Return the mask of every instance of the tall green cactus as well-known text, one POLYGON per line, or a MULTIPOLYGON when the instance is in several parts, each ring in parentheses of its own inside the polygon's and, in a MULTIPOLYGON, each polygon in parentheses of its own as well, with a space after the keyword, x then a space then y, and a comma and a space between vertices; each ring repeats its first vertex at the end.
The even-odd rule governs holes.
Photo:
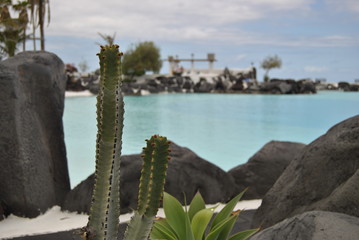
POLYGON ((97 127, 98 129, 96 147, 96 160, 95 183, 92 202, 87 230, 87 238, 97 240, 116 239, 118 230, 120 208, 119 204, 120 196, 120 158, 121 152, 124 108, 123 97, 121 93, 121 80, 120 57, 121 55, 118 44, 109 46, 101 47, 101 51, 98 55, 100 60, 100 71, 101 75, 99 92, 97 98, 97 127))
MULTIPOLYGON (((101 47, 101 51, 98 55, 100 60, 100 87, 97 99, 97 124, 98 130, 96 146, 96 160, 95 183, 88 225, 83 230, 82 236, 86 240, 113 240, 117 239, 119 223, 120 205, 120 159, 122 144, 122 135, 124 115, 124 104, 121 89, 122 80, 121 77, 121 55, 118 44, 109 46, 101 47)), ((169 158, 169 141, 164 137, 154 135, 147 141, 147 145, 144 149, 143 159, 144 159, 140 182, 138 208, 128 227, 125 235, 125 239, 130 240, 144 240, 148 238, 153 222, 153 218, 157 212, 163 192, 166 171, 169 158)))

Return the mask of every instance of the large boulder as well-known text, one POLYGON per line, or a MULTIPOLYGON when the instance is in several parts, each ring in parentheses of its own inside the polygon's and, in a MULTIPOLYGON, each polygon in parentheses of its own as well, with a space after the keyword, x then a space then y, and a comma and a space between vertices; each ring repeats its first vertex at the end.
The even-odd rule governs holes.
POLYGON ((287 94, 292 92, 292 85, 282 80, 276 80, 274 81, 262 83, 260 90, 263 92, 274 94, 287 94))
POLYGON ((232 169, 228 173, 234 178, 236 185, 236 194, 248 187, 249 188, 244 195, 242 199, 261 199, 272 186, 295 156, 306 146, 301 143, 277 141, 271 141, 265 145, 254 155, 249 159, 247 163, 238 166, 232 169))
POLYGON ((62 204, 65 196, 70 189, 62 120, 64 105, 64 96, 66 84, 66 77, 63 63, 56 55, 46 52, 25 52, 0 62, 0 144, 0 200, 5 206, 6 214, 12 213, 18 215, 30 217, 35 217, 52 206, 62 204))
MULTIPOLYGON (((189 203, 198 190, 200 191, 204 199, 208 203, 227 202, 233 194, 233 190, 234 182, 230 175, 214 165, 201 158, 188 149, 171 143, 171 160, 168 167, 166 180, 165 191, 171 194, 184 203, 184 194, 186 197, 186 201, 189 203)), ((121 213, 126 213, 136 208, 137 202, 138 188, 142 165, 142 159, 140 154, 121 156, 121 177, 120 181, 121 201, 121 213)), ((67 195, 66 200, 62 208, 65 210, 89 213, 91 198, 94 181, 94 176, 92 175, 77 186, 67 195)))
POLYGON ((273 186, 267 193, 253 220, 253 226, 261 226, 264 228, 271 226, 284 219, 307 211, 316 210, 339 212, 359 217, 359 114, 342 122, 334 126, 324 135, 320 137, 305 147, 288 166, 273 186))
POLYGON ((214 85, 211 83, 206 80, 208 79, 202 78, 201 78, 199 82, 198 82, 194 85, 193 89, 195 93, 209 93, 214 89, 214 85))
POLYGON ((340 213, 320 211, 310 211, 285 220, 277 224, 258 233, 249 239, 254 240, 266 240, 270 239, 281 240, 293 239, 308 240, 351 240, 358 239, 359 233, 359 218, 340 213))

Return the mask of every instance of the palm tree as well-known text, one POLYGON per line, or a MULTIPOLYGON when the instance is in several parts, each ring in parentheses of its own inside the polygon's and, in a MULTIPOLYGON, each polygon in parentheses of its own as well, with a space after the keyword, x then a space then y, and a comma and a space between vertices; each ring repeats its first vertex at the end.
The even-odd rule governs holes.
MULTIPOLYGON (((19 18, 12 18, 10 14, 9 7, 7 7, 11 5, 11 0, 8 0, 1 2, 0 9, 0 21, 1 19, 0 25, 1 29, 0 34, 0 44, 1 42, 0 49, 1 53, 10 56, 14 56, 17 49, 17 45, 22 42, 26 39, 26 35, 25 30, 27 26, 26 14, 22 11, 19 18)), ((14 10, 18 10, 18 6, 13 4, 14 10)), ((24 4, 24 7, 26 3, 19 3, 18 5, 24 4)), ((25 11, 26 13, 26 8, 25 11)))
POLYGON ((39 26, 40 28, 40 42, 41 50, 45 50, 44 26, 45 20, 44 20, 46 12, 47 12, 47 17, 48 25, 50 22, 50 7, 49 0, 28 0, 29 4, 30 4, 31 18, 31 22, 33 26, 33 32, 34 50, 36 50, 36 39, 37 41, 36 34, 36 27, 39 26))
POLYGON ((28 1, 25 1, 21 2, 17 3, 19 4, 13 5, 14 10, 19 11, 19 25, 23 30, 23 34, 22 38, 23 42, 23 51, 27 50, 26 49, 26 39, 28 38, 26 34, 27 24, 28 26, 29 21, 27 7, 28 9, 28 1))

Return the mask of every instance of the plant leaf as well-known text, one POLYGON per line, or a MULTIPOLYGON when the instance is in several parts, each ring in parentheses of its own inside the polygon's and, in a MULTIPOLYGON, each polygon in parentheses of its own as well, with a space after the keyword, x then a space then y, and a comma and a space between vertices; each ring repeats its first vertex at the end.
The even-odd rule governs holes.
POLYGON ((228 217, 223 220, 222 222, 218 223, 214 229, 211 229, 207 236, 205 240, 226 240, 218 237, 224 229, 225 230, 229 228, 230 227, 226 225, 232 225, 232 222, 236 220, 238 216, 239 215, 235 215, 228 217))
POLYGON ((251 229, 243 231, 242 231, 231 236, 228 240, 244 240, 255 234, 255 233, 259 231, 259 228, 255 229, 251 229))
POLYGON ((191 225, 194 237, 195 240, 202 240, 206 229, 213 215, 213 213, 211 210, 207 209, 202 209, 195 214, 192 220, 192 221, 191 225))
POLYGON ((184 211, 182 206, 178 200, 169 194, 165 192, 164 194, 163 201, 163 206, 167 222, 175 232, 179 240, 186 239, 186 216, 185 211, 184 211))
POLYGON ((223 225, 222 229, 219 234, 218 237, 219 240, 226 239, 227 239, 237 219, 238 219, 239 213, 232 216, 234 217, 231 217, 231 220, 227 222, 227 223, 223 225))
POLYGON ((201 192, 197 192, 191 202, 189 208, 188 212, 190 220, 191 222, 195 214, 201 210, 206 208, 205 203, 200 193, 201 192))
POLYGON ((226 205, 216 216, 213 221, 210 229, 212 230, 212 229, 216 228, 217 225, 225 219, 228 218, 236 205, 245 192, 246 190, 246 189, 243 191, 226 204, 226 205))
POLYGON ((167 222, 166 219, 161 219, 163 220, 156 221, 152 230, 151 235, 151 239, 161 239, 174 240, 178 240, 178 239, 174 231, 167 222))
POLYGON ((186 238, 184 239, 189 240, 195 240, 194 237, 193 231, 192 230, 191 223, 190 221, 188 212, 186 210, 185 215, 185 224, 186 234, 186 238))

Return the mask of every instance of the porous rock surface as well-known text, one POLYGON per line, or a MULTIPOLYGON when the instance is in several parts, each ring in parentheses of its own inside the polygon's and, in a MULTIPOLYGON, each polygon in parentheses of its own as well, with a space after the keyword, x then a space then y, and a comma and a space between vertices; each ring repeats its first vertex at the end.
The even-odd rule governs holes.
POLYGON ((340 213, 321 211, 309 211, 284 220, 258 233, 249 239, 251 240, 351 240, 358 239, 359 233, 359 218, 340 213))
POLYGON ((249 159, 247 163, 235 167, 228 172, 233 178, 236 184, 236 194, 248 187, 248 189, 242 198, 243 199, 261 199, 272 186, 288 165, 294 158, 305 146, 305 144, 292 142, 276 141, 271 141, 266 144, 256 153, 249 159))
POLYGON ((304 148, 289 165, 273 186, 267 193, 263 199, 262 204, 255 214, 252 225, 254 227, 262 226, 262 228, 267 228, 281 221, 286 218, 308 211, 317 210, 337 212, 359 217, 359 114, 342 122, 332 127, 328 132, 311 143, 304 148))
MULTIPOLYGON (((233 194, 233 190, 234 182, 231 176, 218 167, 201 158, 189 149, 172 143, 170 147, 172 151, 170 155, 172 158, 169 163, 165 187, 165 191, 169 193, 184 203, 184 196, 185 194, 187 203, 189 203, 198 190, 200 191, 206 203, 227 202, 233 194)), ((121 176, 120 183, 121 209, 121 213, 125 213, 137 208, 137 202, 138 188, 142 163, 142 159, 140 154, 121 156, 121 168, 120 172, 121 176)), ((90 208, 91 197, 94 181, 94 177, 92 174, 89 178, 82 182, 71 191, 67 196, 64 204, 61 208, 71 211, 84 212, 88 213, 90 208)))
POLYGON ((54 54, 46 52, 25 52, 0 62, 0 154, 0 200, 6 215, 11 213, 22 216, 35 217, 54 205, 61 205, 65 196, 70 189, 62 120, 66 79, 63 62, 54 54))

